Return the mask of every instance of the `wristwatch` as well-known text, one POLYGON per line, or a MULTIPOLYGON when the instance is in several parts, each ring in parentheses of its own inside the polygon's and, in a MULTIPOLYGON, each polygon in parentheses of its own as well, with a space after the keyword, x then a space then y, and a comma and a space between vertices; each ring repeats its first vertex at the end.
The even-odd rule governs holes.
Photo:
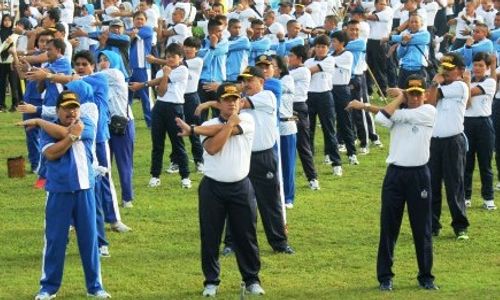
POLYGON ((81 136, 71 134, 70 132, 68 135, 71 140, 73 143, 79 141, 81 138, 81 136))
POLYGON ((54 74, 49 72, 50 73, 47 73, 46 79, 49 80, 51 80, 54 76, 54 74))

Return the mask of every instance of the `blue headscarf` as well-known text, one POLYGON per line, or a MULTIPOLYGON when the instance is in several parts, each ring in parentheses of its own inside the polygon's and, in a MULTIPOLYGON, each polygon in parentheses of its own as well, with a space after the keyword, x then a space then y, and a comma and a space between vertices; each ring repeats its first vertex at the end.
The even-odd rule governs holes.
POLYGON ((84 6, 88 13, 88 15, 94 15, 94 10, 95 12, 94 5, 92 4, 85 4, 84 6))
POLYGON ((102 55, 105 55, 110 63, 110 68, 116 69, 120 71, 124 74, 126 82, 129 78, 127 70, 123 62, 123 60, 121 56, 117 53, 111 50, 102 50, 98 55, 98 57, 102 55))
POLYGON ((79 96, 80 104, 84 104, 89 102, 91 103, 95 103, 94 98, 94 93, 91 85, 87 83, 82 80, 77 80, 69 82, 65 85, 66 89, 72 92, 73 92, 79 96))

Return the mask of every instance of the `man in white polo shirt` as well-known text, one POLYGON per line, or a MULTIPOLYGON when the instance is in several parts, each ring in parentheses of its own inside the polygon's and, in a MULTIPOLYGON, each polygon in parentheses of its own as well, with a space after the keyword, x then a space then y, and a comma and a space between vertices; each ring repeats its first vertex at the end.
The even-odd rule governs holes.
POLYGON ((235 84, 222 84, 218 89, 218 96, 217 107, 220 111, 219 117, 206 121, 200 126, 188 125, 179 118, 175 119, 181 130, 181 135, 200 135, 204 149, 204 176, 199 187, 199 205, 200 227, 202 254, 202 267, 205 278, 203 296, 208 297, 215 297, 220 283, 219 248, 226 215, 231 228, 236 257, 242 278, 246 285, 246 289, 250 294, 263 295, 264 291, 260 285, 258 274, 260 269, 260 261, 256 233, 257 206, 254 191, 248 177, 255 129, 254 119, 249 113, 243 112, 239 113, 240 105, 240 92, 235 84))
POLYGON ((462 57, 454 53, 450 53, 443 57, 441 62, 442 74, 437 74, 433 79, 428 98, 429 103, 435 105, 437 110, 437 117, 431 141, 431 154, 429 163, 432 182, 433 216, 432 232, 437 237, 442 226, 439 221, 441 213, 441 198, 442 180, 445 184, 447 200, 452 219, 451 225, 458 240, 468 240, 467 230, 469 223, 466 214, 464 188, 464 173, 467 142, 464 133, 464 117, 467 103, 469 99, 469 91, 470 77, 464 76, 465 64, 462 57), (468 79, 468 83, 463 81, 468 79))

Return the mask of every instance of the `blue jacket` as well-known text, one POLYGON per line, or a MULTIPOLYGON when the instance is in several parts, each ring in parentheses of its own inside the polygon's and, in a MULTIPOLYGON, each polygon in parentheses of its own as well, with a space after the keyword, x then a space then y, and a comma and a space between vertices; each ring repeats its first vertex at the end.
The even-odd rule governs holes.
POLYGON ((204 41, 204 47, 199 51, 198 56, 203 59, 203 66, 202 71, 200 77, 200 82, 221 82, 226 81, 226 56, 228 52, 229 48, 229 43, 227 39, 221 41, 214 47, 210 47, 210 41, 207 37, 204 41))
POLYGON ((229 37, 229 47, 227 55, 227 63, 226 76, 228 81, 237 81, 237 76, 241 73, 242 67, 241 69, 241 64, 248 65, 248 58, 250 47, 250 40, 246 37, 236 37, 233 39, 229 37))
POLYGON ((271 40, 266 37, 264 37, 257 40, 250 41, 251 45, 251 47, 249 55, 249 66, 255 66, 255 62, 257 57, 265 53, 270 50, 271 46, 271 40))
POLYGON ((496 50, 495 49, 491 40, 490 40, 486 38, 478 42, 474 42, 471 46, 467 46, 465 45, 461 48, 455 50, 450 52, 452 52, 457 53, 462 55, 464 59, 466 65, 468 69, 472 69, 472 60, 475 54, 481 52, 492 53, 496 50))
POLYGON ((137 36, 131 41, 130 52, 130 69, 141 68, 150 68, 150 64, 146 61, 145 57, 151 54, 152 47, 153 29, 149 26, 144 26, 139 29, 137 36))
POLYGON ((349 41, 346 45, 345 49, 353 54, 352 76, 353 78, 354 76, 355 75, 361 75, 359 74, 355 74, 355 71, 357 70, 361 72, 362 75, 363 70, 361 70, 361 65, 359 65, 365 61, 366 51, 366 40, 359 38, 358 39, 349 41))
POLYGON ((285 56, 289 54, 290 50, 294 47, 300 45, 304 45, 304 39, 299 37, 295 37, 295 38, 288 40, 281 41, 277 44, 275 44, 271 46, 271 50, 275 50, 278 56, 285 56))
POLYGON ((397 55, 400 60, 400 65, 403 69, 413 71, 418 70, 427 64, 426 61, 428 58, 428 45, 430 41, 430 33, 426 30, 422 30, 415 33, 407 32, 405 33, 410 33, 412 39, 407 43, 403 43, 403 35, 391 35, 391 41, 401 43, 397 49, 397 55))

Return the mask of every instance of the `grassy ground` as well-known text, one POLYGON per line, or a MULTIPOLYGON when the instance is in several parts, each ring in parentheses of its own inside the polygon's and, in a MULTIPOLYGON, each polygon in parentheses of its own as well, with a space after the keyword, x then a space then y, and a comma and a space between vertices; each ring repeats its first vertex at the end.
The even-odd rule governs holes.
MULTIPOLYGON (((273 254, 265 239, 260 221, 258 227, 262 265, 261 278, 268 299, 436 299, 446 298, 467 299, 498 299, 500 295, 499 212, 482 211, 477 175, 475 179, 473 206, 469 211, 471 240, 467 242, 456 242, 451 229, 448 208, 443 206, 443 231, 434 244, 434 273, 441 290, 433 292, 418 290, 416 281, 417 269, 411 233, 406 215, 396 250, 394 292, 387 294, 378 291, 375 270, 379 229, 380 189, 385 169, 386 149, 372 149, 370 155, 359 157, 360 166, 345 165, 343 178, 334 178, 329 167, 322 164, 322 155, 317 154, 316 161, 320 176, 321 191, 310 192, 299 162, 297 176, 296 208, 288 211, 289 242, 298 252, 292 256, 273 254)), ((126 234, 108 233, 112 258, 102 259, 103 281, 107 290, 117 299, 200 299, 203 278, 200 265, 199 234, 197 218, 197 186, 201 178, 198 174, 192 176, 194 189, 181 191, 179 175, 162 175, 162 185, 155 190, 146 187, 149 178, 150 138, 142 118, 138 118, 135 160, 135 208, 121 211, 123 220, 134 231, 126 234)), ((0 299, 31 299, 39 288, 44 215, 44 192, 31 188, 36 176, 30 175, 22 179, 7 179, 6 158, 26 154, 23 129, 11 126, 21 116, 16 113, 1 113, 0 118, 0 283, 0 299)), ((82 299, 85 294, 82 270, 73 232, 67 256, 63 285, 58 294, 60 299, 82 299)), ((222 269, 222 283, 218 299, 238 299, 240 278, 233 256, 221 259, 222 269)), ((388 145, 387 133, 381 130, 384 144, 388 145)), ((137 103, 134 107, 137 116, 142 117, 137 103)), ((322 149, 320 138, 316 148, 322 149)))

